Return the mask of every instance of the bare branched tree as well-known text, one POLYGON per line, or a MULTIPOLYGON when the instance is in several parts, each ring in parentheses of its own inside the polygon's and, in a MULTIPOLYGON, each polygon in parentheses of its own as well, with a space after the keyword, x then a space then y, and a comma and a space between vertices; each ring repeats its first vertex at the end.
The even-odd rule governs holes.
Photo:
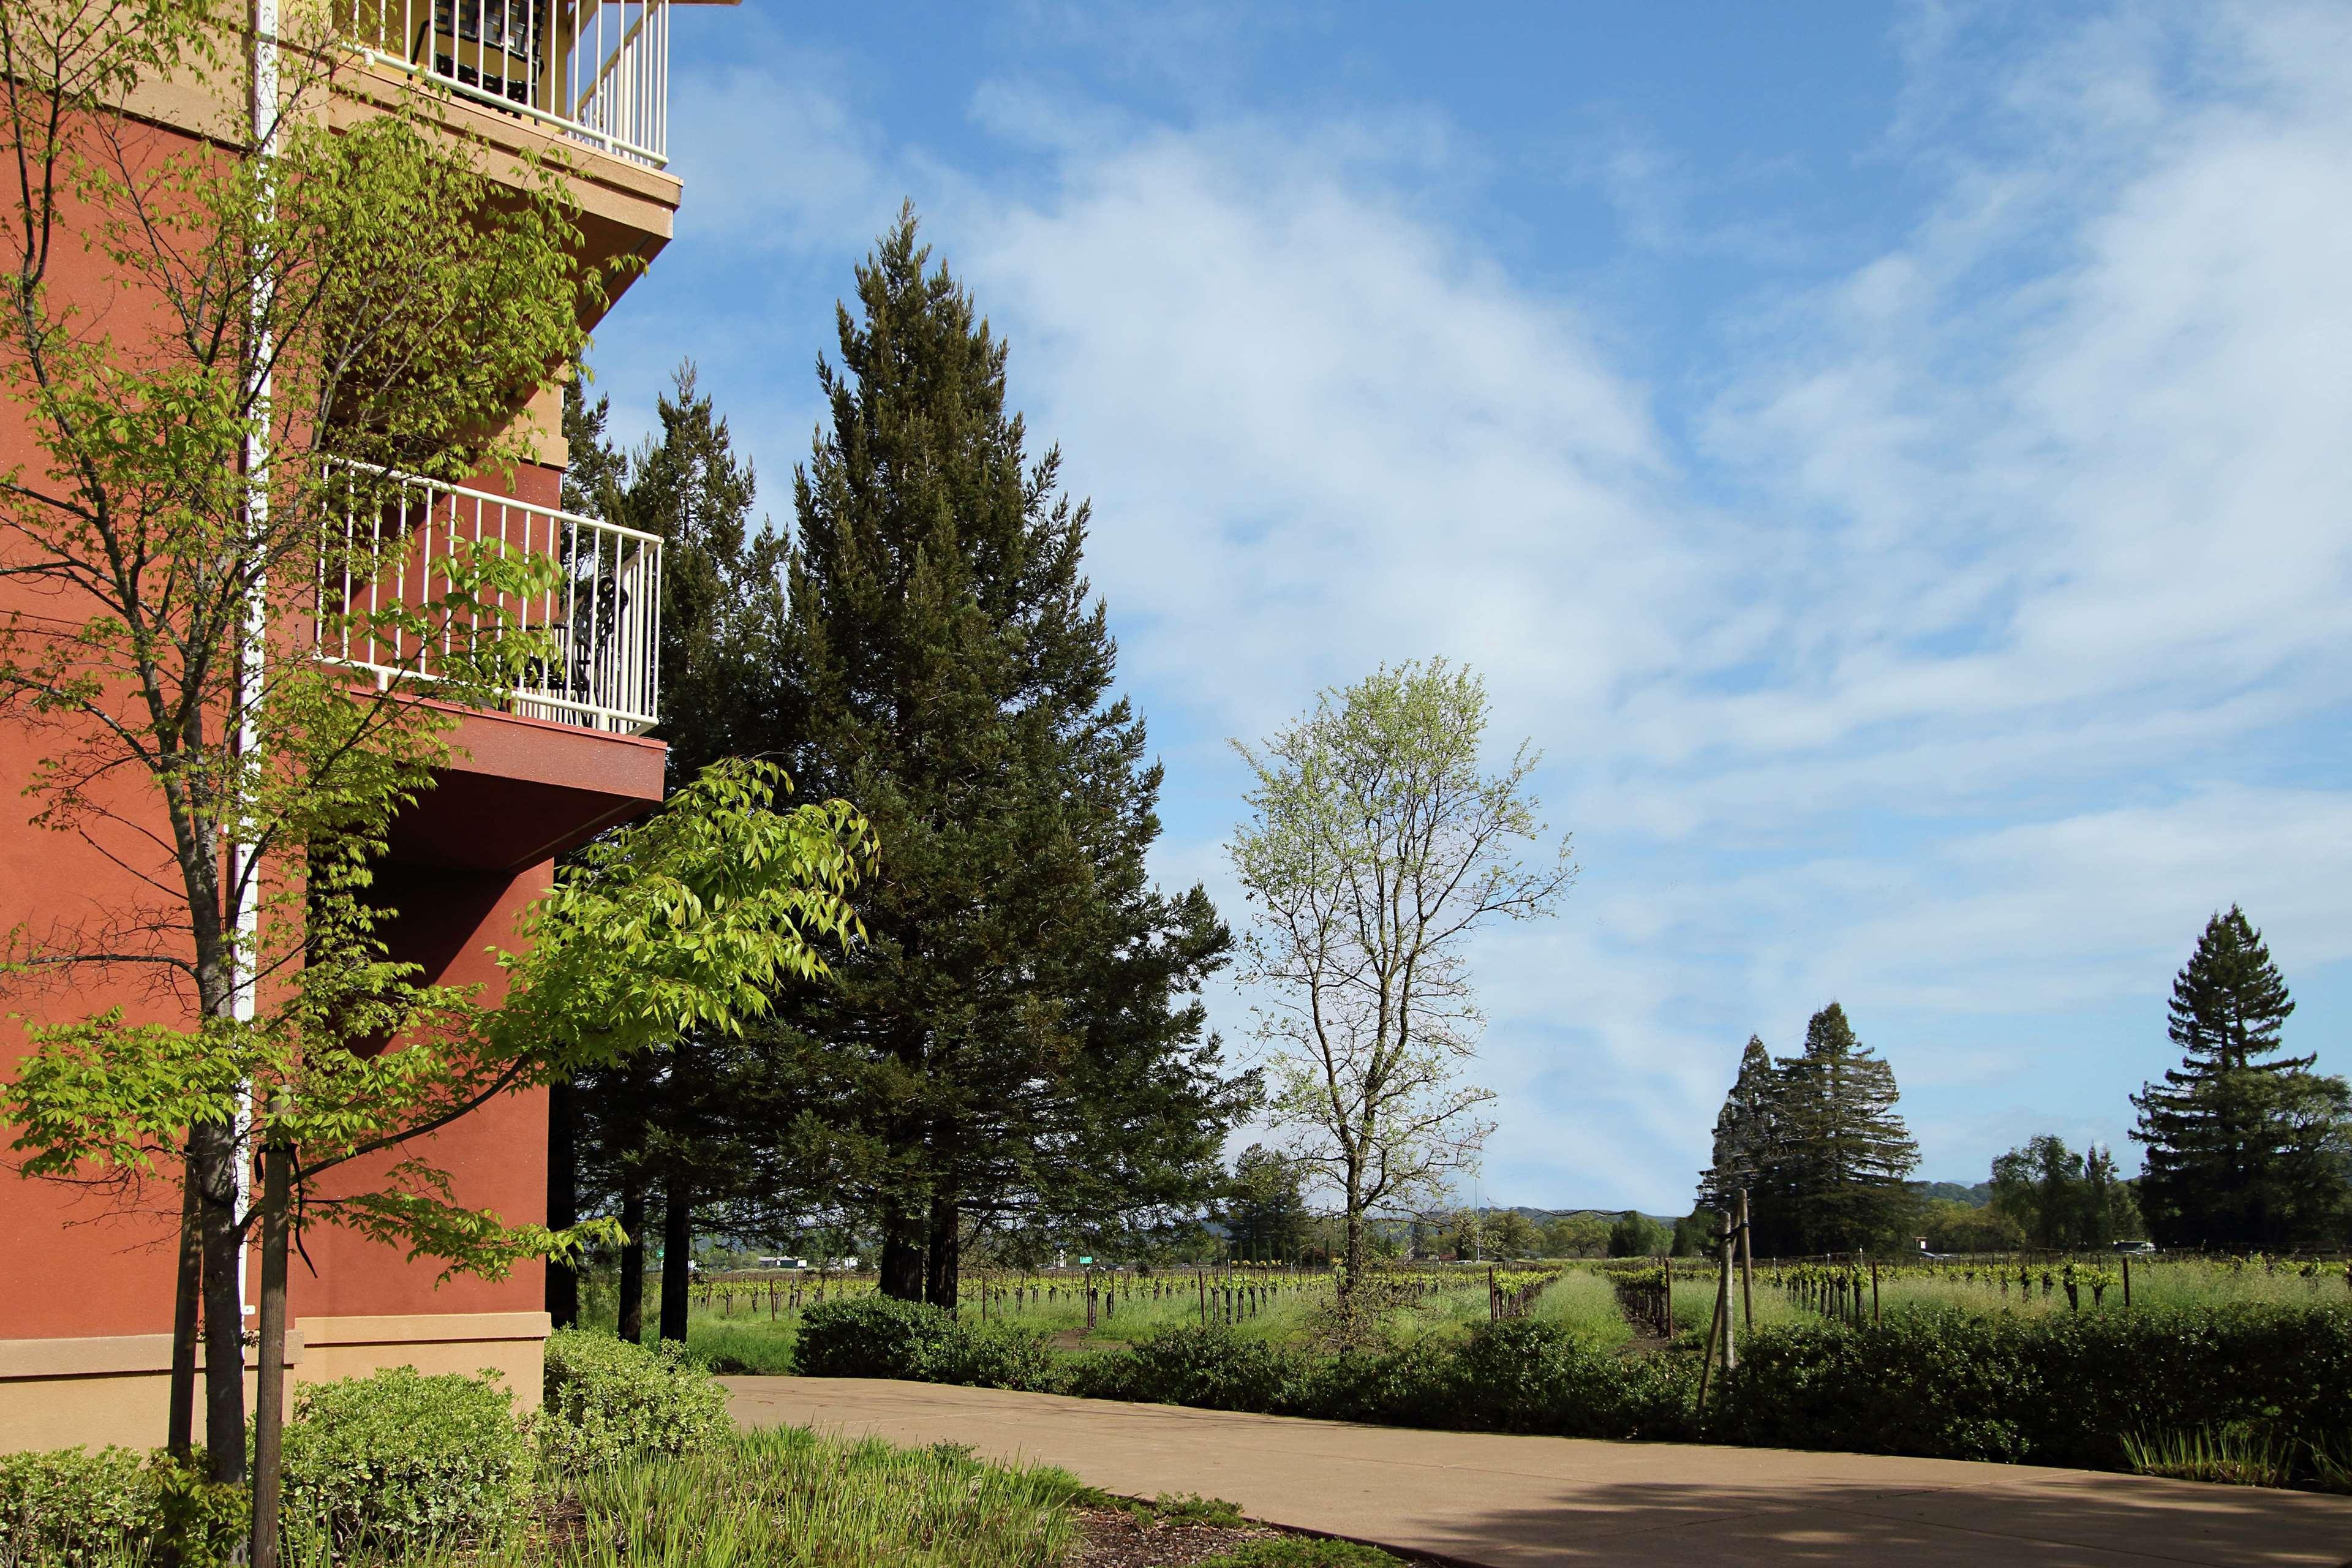
POLYGON ((1466 958, 1472 933, 1496 919, 1526 920, 1550 912, 1575 876, 1565 837, 1553 855, 1528 862, 1519 852, 1547 834, 1526 783, 1538 760, 1524 743, 1499 773, 1482 773, 1479 754, 1489 712, 1483 682, 1471 671, 1439 660, 1383 668, 1357 685, 1323 694, 1314 710, 1258 750, 1234 742, 1256 775, 1250 821, 1238 829, 1230 852, 1254 908, 1242 978, 1260 991, 1259 1035, 1276 1055, 1271 1109, 1297 1155, 1339 1199, 1345 1224, 1345 1290, 1363 1268, 1367 1215, 1407 1213, 1437 1198, 1456 1176, 1473 1170, 1491 1125, 1477 1114, 1493 1094, 1459 1079, 1484 1027, 1466 958))

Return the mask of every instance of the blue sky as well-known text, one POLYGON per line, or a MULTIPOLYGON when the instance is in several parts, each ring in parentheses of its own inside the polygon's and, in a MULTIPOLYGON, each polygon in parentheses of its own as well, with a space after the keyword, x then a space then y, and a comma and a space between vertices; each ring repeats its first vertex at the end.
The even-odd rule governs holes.
MULTIPOLYGON (((1496 933, 1475 955, 1490 1020, 1478 1074, 1502 1095, 1480 1194, 1489 1201, 1681 1209, 1747 1035, 1787 1051, 1832 996, 1895 1066, 1928 1178, 1981 1180, 1991 1155, 2040 1131, 2127 1146, 2128 1092, 2168 1064, 2165 994, 2209 912, 2239 900, 2265 930, 2300 1003, 2289 1042, 2352 1069, 2352 794, 2346 783, 2352 477, 2352 12, 2336 5, 919 5, 803 7, 679 10, 672 141, 688 193, 675 243, 600 331, 594 365, 623 431, 641 432, 672 365, 690 354, 758 466, 779 525, 818 413, 812 375, 851 268, 905 196, 1010 344, 1013 397, 1096 509, 1089 564, 1168 775, 1160 871, 1243 911, 1222 852, 1244 785, 1225 737, 1255 737, 1380 661, 1446 654, 1487 676, 1499 748, 1531 738, 1549 818, 1574 833, 1582 877, 1557 921, 1496 933)), ((1219 992, 1217 1026, 1246 1048, 1246 1000, 1219 992)))

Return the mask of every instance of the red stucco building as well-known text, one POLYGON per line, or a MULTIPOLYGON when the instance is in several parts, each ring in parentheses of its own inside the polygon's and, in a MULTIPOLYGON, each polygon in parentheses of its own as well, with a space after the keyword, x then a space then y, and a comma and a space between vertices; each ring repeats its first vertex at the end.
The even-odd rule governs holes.
MULTIPOLYGON (((643 812, 661 797, 664 746, 643 734, 655 722, 654 640, 644 626, 568 629, 608 640, 589 689, 517 691, 507 711, 467 714, 457 740, 461 757, 399 826, 379 882, 400 916, 392 944, 436 980, 496 983, 485 948, 510 939, 515 915, 551 882, 553 858, 604 826, 643 812)), ((598 255, 654 257, 670 237, 681 186, 665 169, 670 8, 718 0, 332 0, 361 49, 357 100, 413 90, 416 77, 437 77, 452 95, 446 123, 490 150, 559 149, 568 156, 587 244, 598 255)), ((0 1450, 110 1443, 152 1447, 164 1436, 177 1211, 126 1210, 58 1186, 0 1173, 0 1450)), ((546 1319, 543 1269, 528 1266, 499 1283, 462 1278, 436 1286, 440 1268, 322 1225, 305 1235, 310 1264, 293 1269, 291 1377, 297 1384, 404 1363, 432 1372, 500 1367, 524 1404, 536 1403, 546 1319)), ((658 542, 558 512, 566 452, 552 394, 512 412, 533 439, 536 458, 497 493, 420 486, 416 502, 466 526, 606 551, 647 615, 657 597, 658 542)), ((440 1133, 428 1153, 457 1178, 458 1200, 520 1221, 546 1215, 546 1110, 541 1093, 499 1100, 440 1133)), ((83 917, 131 894, 133 869, 73 837, 26 826, 23 809, 0 820, 0 931, 83 917)), ((130 110, 169 136, 205 123, 193 89, 149 82, 131 94, 130 110)), ((17 802, 36 759, 38 737, 0 721, 0 802, 17 802)), ((0 409, 0 470, 37 459, 18 415, 0 409)), ((85 1016, 112 1000, 88 994, 13 1002, 34 1016, 85 1016)), ((110 297, 101 262, 77 256, 61 285, 97 301, 110 297)), ((0 1073, 26 1048, 21 1025, 0 1017, 0 1073)))

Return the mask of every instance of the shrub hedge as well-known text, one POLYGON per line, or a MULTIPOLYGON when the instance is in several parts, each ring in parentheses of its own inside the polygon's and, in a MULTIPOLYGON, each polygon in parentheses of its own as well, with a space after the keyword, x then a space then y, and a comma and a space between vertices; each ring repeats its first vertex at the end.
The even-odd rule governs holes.
POLYGON ((1053 1387, 1057 1368, 1045 1334, 1005 1324, 968 1325, 939 1307, 876 1296, 821 1302, 803 1312, 793 1349, 793 1369, 805 1376, 892 1377, 976 1386, 1036 1390, 1053 1387))
MULTIPOLYGON (((1267 1345, 1219 1327, 1181 1327, 1120 1351, 1068 1360, 1055 1372, 991 1377, 989 1385, 1041 1388, 1087 1396, 1437 1428, 1601 1437, 1712 1441, 2121 1469, 2125 1433, 2243 1426, 2293 1447, 2346 1439, 2352 1420, 2352 1314, 2336 1309, 2249 1306, 2035 1316, 1916 1311, 1862 1328, 1828 1323, 1766 1330, 1743 1342, 1740 1371, 1702 1426, 1695 1415, 1698 1362, 1689 1354, 1624 1355, 1596 1349, 1548 1323, 1527 1319, 1481 1326, 1452 1344, 1424 1339, 1401 1350, 1323 1356, 1267 1345)), ((954 1381, 955 1356, 941 1348, 972 1333, 933 1309, 859 1301, 836 1313, 801 1371, 954 1381)))
MULTIPOLYGON (((520 1423, 495 1376, 424 1375, 407 1367, 300 1389, 285 1436, 285 1513, 289 1551, 296 1562, 342 1561, 357 1552, 392 1558, 496 1540, 533 1500, 539 1479, 567 1485, 573 1477, 703 1448, 733 1430, 724 1388, 674 1345, 655 1350, 625 1344, 608 1335, 565 1330, 547 1342, 545 1411, 520 1423)), ((0 1568, 73 1568, 125 1562, 175 1562, 183 1568, 214 1568, 241 1551, 249 1517, 244 1488, 213 1486, 165 1457, 113 1448, 0 1456, 0 1568)))
POLYGON ((638 1458, 680 1455, 702 1447, 732 1429, 726 1390, 673 1342, 646 1348, 593 1330, 558 1330, 545 1343, 544 1408, 532 1426, 541 1464, 553 1474, 577 1473, 638 1458))
POLYGON ((478 1378, 457 1374, 425 1375, 409 1367, 394 1367, 373 1374, 301 1388, 284 1440, 285 1519, 296 1552, 321 1552, 338 1561, 362 1548, 395 1557, 430 1547, 463 1548, 497 1535, 527 1500, 531 1450, 511 1411, 511 1395, 491 1374, 478 1378))
POLYGON ((173 1559, 184 1568, 215 1568, 242 1547, 249 1516, 243 1488, 213 1485, 203 1478, 201 1453, 191 1468, 176 1465, 161 1450, 144 1457, 126 1448, 108 1447, 94 1454, 83 1449, 0 1455, 0 1568, 76 1568, 151 1557, 173 1559))
POLYGON ((2242 1426, 2295 1446, 2339 1437, 2352 1428, 2352 1315, 2334 1308, 2236 1305, 2209 1308, 2016 1315, 1910 1312, 1860 1330, 1812 1324, 1759 1335, 1747 1353, 1721 1427, 1726 1435, 1748 1443, 2105 1468, 2125 1468, 2124 1434, 2242 1426))

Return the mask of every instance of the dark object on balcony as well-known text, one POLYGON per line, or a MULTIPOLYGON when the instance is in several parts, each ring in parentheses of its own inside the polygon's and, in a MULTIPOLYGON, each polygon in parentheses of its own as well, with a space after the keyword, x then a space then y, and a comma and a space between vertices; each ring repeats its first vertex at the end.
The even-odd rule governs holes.
MULTIPOLYGON (((538 86, 550 25, 549 0, 436 0, 431 26, 434 44, 451 43, 457 53, 434 52, 434 74, 468 89, 528 107, 538 107, 538 86)), ((425 50, 425 31, 421 27, 411 58, 422 59, 425 50)))

